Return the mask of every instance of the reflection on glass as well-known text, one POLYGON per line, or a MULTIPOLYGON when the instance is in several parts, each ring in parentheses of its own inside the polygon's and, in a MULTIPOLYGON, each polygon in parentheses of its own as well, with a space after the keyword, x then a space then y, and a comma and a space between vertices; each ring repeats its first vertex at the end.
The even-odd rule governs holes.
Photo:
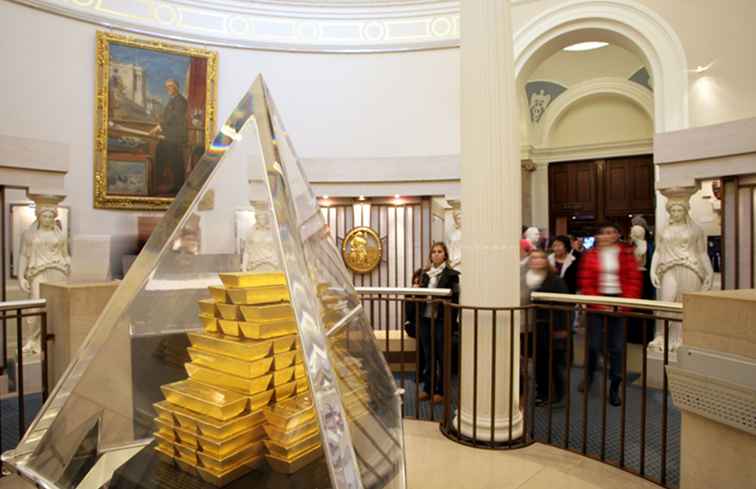
POLYGON ((241 477, 247 487, 294 487, 305 483, 334 488, 405 488, 403 441, 399 396, 390 372, 375 343, 359 301, 263 81, 258 79, 234 110, 164 216, 69 368, 16 450, 2 456, 24 476, 51 488, 73 488, 109 473, 92 469, 98 462, 120 467, 113 472, 110 487, 140 487, 148 481, 202 480, 219 487, 241 477))

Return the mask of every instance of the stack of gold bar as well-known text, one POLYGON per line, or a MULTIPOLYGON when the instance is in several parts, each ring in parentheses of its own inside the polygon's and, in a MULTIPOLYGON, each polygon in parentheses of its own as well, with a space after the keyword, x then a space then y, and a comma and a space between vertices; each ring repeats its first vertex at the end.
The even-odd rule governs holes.
POLYGON ((274 404, 264 409, 266 421, 264 425, 264 429, 269 438, 264 442, 268 450, 266 457, 269 464, 274 471, 287 474, 294 473, 322 456, 321 439, 317 418, 311 397, 307 394, 301 394, 293 398, 274 404))
POLYGON ((227 273, 219 275, 225 287, 210 287, 212 298, 200 301, 199 306, 204 331, 188 333, 191 346, 187 349, 192 362, 185 364, 189 379, 162 386, 166 400, 156 404, 156 450, 163 459, 219 487, 227 484, 257 467, 264 460, 266 435, 264 408, 272 402, 279 402, 309 393, 298 343, 296 322, 290 303, 284 273, 227 273))

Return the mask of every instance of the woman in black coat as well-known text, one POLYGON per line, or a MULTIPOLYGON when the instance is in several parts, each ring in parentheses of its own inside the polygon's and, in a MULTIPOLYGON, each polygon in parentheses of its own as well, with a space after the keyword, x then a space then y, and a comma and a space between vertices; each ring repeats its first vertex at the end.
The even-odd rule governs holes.
MULTIPOLYGON (((559 405, 565 393, 565 381, 567 340, 569 332, 569 313, 562 311, 553 311, 545 309, 536 309, 534 315, 535 319, 536 345, 537 350, 535 367, 536 381, 536 405, 545 405, 550 398, 552 405, 559 405), (553 351, 551 376, 549 373, 549 350, 553 351), (549 396, 549 379, 550 375, 553 386, 552 396, 549 396), (550 331, 549 323, 553 320, 551 342, 549 341, 550 331)), ((521 301, 524 306, 530 303, 530 294, 534 292, 557 293, 568 294, 569 290, 565 282, 550 265, 545 252, 541 250, 535 250, 530 254, 527 266, 521 273, 521 301)))
MULTIPOLYGON (((420 401, 429 399, 432 390, 432 403, 438 403, 443 402, 444 389, 443 382, 444 350, 444 309, 437 304, 427 304, 421 312, 420 335, 420 348, 424 358, 424 369, 421 373, 421 381, 424 386, 419 398, 420 401)), ((448 261, 449 257, 446 245, 441 242, 437 242, 432 245, 430 252, 430 266, 424 270, 421 280, 421 287, 428 288, 447 288, 452 290, 451 303, 459 303, 459 272, 450 267, 448 261)), ((451 332, 457 331, 457 315, 455 310, 452 316, 451 332)))

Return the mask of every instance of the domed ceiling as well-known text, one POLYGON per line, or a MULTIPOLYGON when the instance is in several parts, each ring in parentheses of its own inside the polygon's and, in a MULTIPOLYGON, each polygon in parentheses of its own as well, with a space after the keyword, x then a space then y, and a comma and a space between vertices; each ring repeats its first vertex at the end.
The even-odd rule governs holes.
POLYGON ((162 0, 131 2, 115 0, 10 0, 21 4, 104 26, 202 44, 288 51, 355 52, 401 51, 455 46, 459 44, 459 0, 162 0))

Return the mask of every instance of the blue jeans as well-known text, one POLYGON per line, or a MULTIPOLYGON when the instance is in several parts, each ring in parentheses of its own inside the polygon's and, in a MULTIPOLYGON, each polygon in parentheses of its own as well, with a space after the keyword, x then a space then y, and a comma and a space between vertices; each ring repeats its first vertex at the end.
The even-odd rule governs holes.
POLYGON ((604 333, 604 322, 606 319, 606 331, 607 355, 604 359, 604 362, 609 362, 609 377, 613 386, 618 386, 622 379, 622 370, 624 334, 624 327, 623 323, 624 319, 616 317, 602 315, 588 312, 587 333, 589 341, 588 362, 587 364, 589 381, 593 379, 596 368, 598 355, 603 353, 604 333))

